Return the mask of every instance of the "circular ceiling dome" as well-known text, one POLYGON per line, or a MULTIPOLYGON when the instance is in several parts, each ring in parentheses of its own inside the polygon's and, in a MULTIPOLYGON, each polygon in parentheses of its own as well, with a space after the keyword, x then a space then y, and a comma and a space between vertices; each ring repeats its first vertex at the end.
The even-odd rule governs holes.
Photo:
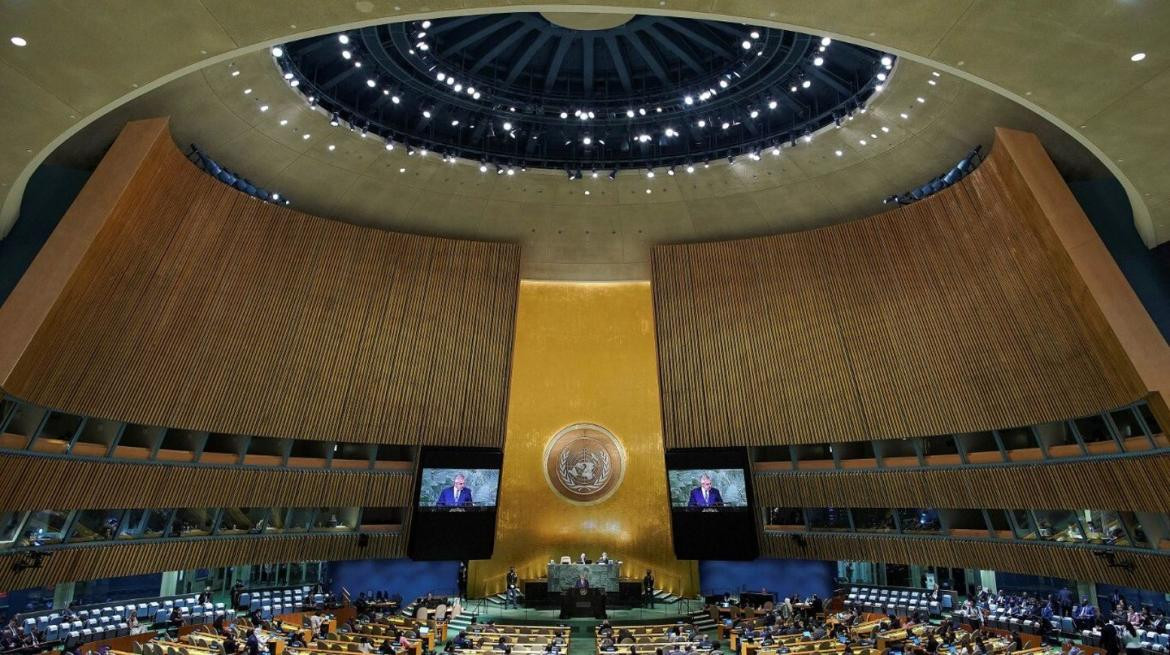
POLYGON ((386 24, 289 43, 273 50, 286 78, 307 100, 332 114, 332 124, 377 135, 393 143, 493 165, 564 169, 572 179, 586 169, 650 168, 680 165, 742 155, 757 156, 763 148, 779 148, 859 110, 885 83, 894 59, 873 50, 803 33, 713 21, 671 17, 580 14, 505 13, 386 24))

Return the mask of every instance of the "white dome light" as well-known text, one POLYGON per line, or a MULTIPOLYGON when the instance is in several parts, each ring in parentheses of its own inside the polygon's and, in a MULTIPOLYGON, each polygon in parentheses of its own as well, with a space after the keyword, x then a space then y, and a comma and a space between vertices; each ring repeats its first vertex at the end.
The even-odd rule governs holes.
POLYGON ((512 129, 512 124, 509 122, 505 121, 503 124, 503 129, 506 131, 511 131, 512 129))
POLYGON ((801 85, 801 87, 806 89, 811 87, 811 80, 804 80, 801 85))
POLYGON ((779 146, 774 146, 771 152, 773 156, 778 156, 781 154, 781 150, 779 146))
POLYGON ((723 122, 721 126, 723 130, 725 130, 729 129, 731 123, 727 122, 723 122))
POLYGON ((1140 62, 1146 58, 1146 53, 1142 52, 1138 52, 1130 56, 1131 61, 1136 62, 1140 62))
POLYGON ((842 150, 835 150, 835 155, 838 157, 842 157, 844 153, 843 152, 842 150))
POLYGON ((307 140, 311 138, 311 134, 307 133, 306 133, 302 135, 302 139, 305 140, 307 140))
POLYGON ((563 111, 561 112, 560 113, 560 118, 563 119, 567 119, 568 117, 568 113, 563 111))
MULTIPOLYGON (((646 112, 645 108, 639 108, 639 113, 641 116, 645 116, 646 112)), ((591 119, 593 116, 592 112, 591 111, 590 115, 591 119)))
POLYGON ((278 57, 276 58, 282 57, 284 53, 282 48, 278 46, 271 48, 271 53, 273 57, 278 57))
POLYGON ((394 144, 388 141, 385 145, 385 150, 390 151, 394 150, 394 144))
POLYGON ((284 79, 289 80, 293 79, 294 75, 293 73, 289 72, 290 73, 286 73, 283 75, 284 79))
POLYGON ((629 118, 633 118, 635 115, 635 113, 633 109, 628 109, 626 112, 626 116, 629 118))
POLYGON ((892 65, 893 59, 887 55, 882 57, 880 61, 882 65, 888 67, 892 65))
POLYGON ((826 47, 830 45, 832 41, 831 38, 826 36, 821 39, 821 45, 826 47))
POLYGON ((422 111, 424 117, 429 119, 432 115, 429 109, 422 111))
POLYGON ((761 34, 757 31, 752 31, 750 34, 750 38, 755 39, 759 39, 761 34))
POLYGON ((331 144, 328 146, 328 150, 330 151, 334 151, 336 148, 337 147, 333 144, 331 144))
POLYGON ((261 112, 265 112, 269 110, 269 105, 260 105, 259 109, 261 112))
POLYGON ((463 84, 455 83, 454 88, 455 92, 462 92, 463 88, 463 84))
POLYGON ((348 35, 344 34, 340 34, 338 37, 339 42, 344 45, 349 43, 350 41, 348 35))
POLYGON ((704 128, 706 125, 706 121, 702 119, 701 119, 697 122, 697 126, 700 128, 704 128))
POLYGON ((485 164, 481 164, 479 167, 480 172, 487 172, 488 168, 485 164))
POLYGON ((684 104, 688 105, 693 105, 694 101, 694 98, 690 95, 688 95, 684 97, 684 104))
POLYGON ((920 103, 924 103, 927 101, 922 97, 917 97, 916 100, 920 103))
POLYGON ((746 50, 750 50, 752 46, 751 42, 747 40, 744 40, 741 44, 742 48, 746 50))
POLYGON ((687 165, 686 170, 687 173, 689 174, 693 173, 695 169, 693 165, 687 165))
POLYGON ((883 72, 881 72, 876 75, 876 78, 880 81, 884 81, 887 79, 887 75, 883 72))
POLYGON ((281 119, 279 122, 280 125, 283 126, 287 125, 288 122, 287 119, 281 119))
POLYGON ((753 119, 758 118, 759 114, 759 110, 752 110, 749 115, 753 119))
POLYGON ((583 137, 582 142, 585 146, 591 145, 592 141, 591 137, 587 136, 583 137))
POLYGON ((656 173, 652 170, 648 170, 646 174, 647 178, 654 178, 656 173))
POLYGON ((392 103, 394 104, 398 104, 402 101, 398 95, 393 95, 391 98, 392 103))
POLYGON ((507 171, 507 175, 509 176, 513 176, 515 173, 514 169, 513 168, 509 168, 507 171))
POLYGON ((729 85, 728 81, 724 79, 720 79, 719 84, 720 88, 727 88, 729 85))
POLYGON ((775 100, 771 100, 768 104, 768 108, 772 110, 776 109, 779 103, 775 100))
POLYGON ((373 79, 368 79, 367 82, 367 86, 373 89, 376 85, 376 81, 373 79))
POLYGON ((22 37, 18 36, 14 36, 10 38, 10 42, 15 46, 20 47, 24 47, 27 45, 27 41, 22 37))
POLYGON ((814 58, 813 62, 814 66, 822 66, 824 63, 824 58, 819 56, 814 58))
POLYGON ((440 72, 436 74, 436 79, 441 82, 445 81, 447 76, 444 72, 440 72))
POLYGON ((352 53, 348 50, 343 50, 341 54, 344 60, 349 60, 352 58, 352 53))
POLYGON ((421 25, 423 29, 429 29, 431 25, 431 21, 427 20, 424 20, 421 25))

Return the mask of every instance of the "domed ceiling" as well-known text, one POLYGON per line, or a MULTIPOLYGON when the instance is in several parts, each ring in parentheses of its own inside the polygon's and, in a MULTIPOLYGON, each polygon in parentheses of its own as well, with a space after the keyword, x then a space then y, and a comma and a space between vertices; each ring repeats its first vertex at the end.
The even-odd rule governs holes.
POLYGON ((391 23, 286 43, 272 49, 286 77, 308 101, 328 111, 334 121, 406 146, 498 166, 564 169, 573 178, 582 171, 675 166, 743 155, 788 144, 860 109, 883 84, 894 64, 893 57, 865 48, 809 34, 715 21, 658 16, 601 15, 608 20, 589 22, 590 13, 569 18, 532 13, 510 13, 391 23), (586 24, 590 29, 565 27, 586 24))

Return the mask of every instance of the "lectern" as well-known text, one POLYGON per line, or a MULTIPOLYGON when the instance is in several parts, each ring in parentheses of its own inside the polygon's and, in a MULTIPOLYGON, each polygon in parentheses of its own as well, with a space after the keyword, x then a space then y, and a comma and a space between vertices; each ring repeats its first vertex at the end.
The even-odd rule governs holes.
POLYGON ((561 592, 561 611, 560 618, 564 619, 571 618, 581 618, 592 617, 598 619, 607 619, 606 608, 606 593, 604 589, 595 587, 580 589, 567 589, 561 592))

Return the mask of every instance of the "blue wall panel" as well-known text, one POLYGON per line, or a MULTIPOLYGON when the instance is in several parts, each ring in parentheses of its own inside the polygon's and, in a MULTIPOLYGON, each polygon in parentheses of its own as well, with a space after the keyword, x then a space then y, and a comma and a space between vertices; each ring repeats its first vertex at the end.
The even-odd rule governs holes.
POLYGON ((332 591, 339 596, 345 588, 355 599, 360 592, 386 591, 391 594, 398 593, 408 602, 429 592, 438 595, 455 595, 457 588, 457 573, 458 563, 453 561, 431 562, 418 562, 407 559, 380 559, 376 560, 341 561, 329 563, 332 580, 332 591))
POLYGON ((831 561, 796 560, 790 559, 758 559, 746 562, 705 560, 699 563, 700 587, 704 595, 714 595, 726 592, 755 591, 765 589, 781 596, 795 595, 803 597, 816 593, 822 598, 828 598, 833 591, 836 572, 836 563, 831 561))

